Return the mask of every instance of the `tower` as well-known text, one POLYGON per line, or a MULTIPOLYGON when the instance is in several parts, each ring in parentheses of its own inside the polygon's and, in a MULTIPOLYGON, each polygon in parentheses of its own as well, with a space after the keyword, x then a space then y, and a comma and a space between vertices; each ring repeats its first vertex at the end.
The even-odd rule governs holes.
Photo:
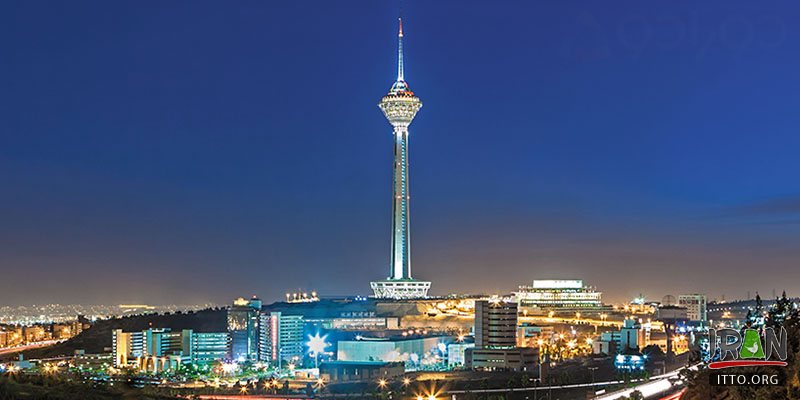
POLYGON ((432 282, 414 280, 411 275, 410 249, 409 202, 408 146, 409 138, 408 127, 419 110, 422 106, 422 102, 411 90, 404 78, 402 19, 399 19, 398 44, 398 61, 397 78, 387 95, 382 98, 378 105, 393 128, 394 155, 393 170, 392 227, 390 274, 386 280, 370 282, 376 298, 425 298, 432 282))

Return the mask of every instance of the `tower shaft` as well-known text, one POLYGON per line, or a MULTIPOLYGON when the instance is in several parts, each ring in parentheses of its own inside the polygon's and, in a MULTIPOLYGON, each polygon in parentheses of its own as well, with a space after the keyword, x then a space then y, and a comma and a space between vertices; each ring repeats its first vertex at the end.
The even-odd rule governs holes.
POLYGON ((410 198, 409 191, 408 160, 408 130, 406 126, 399 125, 394 127, 394 154, 393 177, 394 183, 393 188, 392 253, 390 279, 411 279, 410 251, 409 202, 410 198))

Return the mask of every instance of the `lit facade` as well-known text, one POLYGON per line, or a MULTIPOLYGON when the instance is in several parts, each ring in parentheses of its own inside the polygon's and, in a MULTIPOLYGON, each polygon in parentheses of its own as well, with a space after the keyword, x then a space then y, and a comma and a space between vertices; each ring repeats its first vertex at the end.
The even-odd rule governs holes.
POLYGON ((467 368, 490 370, 534 371, 538 362, 539 354, 538 347, 517 347, 518 308, 516 303, 499 300, 485 301, 475 301, 475 319, 474 323, 475 339, 475 347, 466 349, 464 362, 467 368))
POLYGON ((492 348, 496 349, 505 348, 512 348, 516 347, 517 339, 518 308, 516 304, 502 301, 487 301, 484 300, 475 302, 475 320, 474 324, 475 338, 475 346, 478 348, 492 348))
POLYGON ((337 360, 342 361, 364 362, 371 361, 393 362, 404 361, 408 367, 413 369, 421 363, 428 362, 446 354, 446 347, 441 351, 443 346, 449 341, 450 337, 446 336, 409 337, 390 338, 363 338, 359 340, 342 340, 337 343, 337 360))
POLYGON ((602 308, 602 293, 584 285, 582 280, 534 280, 532 285, 519 286, 519 291, 515 293, 519 307, 529 309, 537 309, 563 311, 597 310, 602 308))
POLYGON ((258 359, 259 343, 258 344, 259 326, 259 319, 262 303, 260 299, 254 297, 249 300, 242 298, 236 299, 233 304, 228 310, 227 316, 228 328, 231 338, 231 342, 229 358, 240 362, 247 361, 254 361, 258 359))
POLYGON ((402 19, 400 21, 398 39, 398 65, 397 78, 387 95, 383 97, 378 105, 393 128, 394 148, 392 214, 392 233, 390 273, 386 280, 371 282, 371 287, 376 297, 398 299, 426 297, 431 283, 426 281, 419 281, 412 278, 411 273, 410 244, 409 175, 408 170, 409 166, 408 153, 409 134, 408 127, 423 104, 410 88, 404 79, 402 19))
POLYGON ((124 332, 120 329, 112 331, 112 344, 113 364, 117 367, 132 366, 142 371, 160 372, 173 369, 178 365, 189 363, 201 365, 209 365, 224 359, 230 340, 227 332, 195 332, 190 329, 175 331, 168 329, 149 329, 144 331, 124 332))
POLYGON ((260 318, 259 351, 259 360, 276 366, 283 362, 289 362, 301 360, 304 355, 303 349, 304 341, 303 331, 304 323, 303 316, 299 315, 284 315, 280 312, 272 312, 268 314, 262 314, 260 318))

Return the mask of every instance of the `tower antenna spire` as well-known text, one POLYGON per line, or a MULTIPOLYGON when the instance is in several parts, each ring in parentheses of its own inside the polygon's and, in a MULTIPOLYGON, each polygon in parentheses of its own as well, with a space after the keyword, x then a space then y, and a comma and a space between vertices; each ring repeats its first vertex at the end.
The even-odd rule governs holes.
POLYGON ((403 53, 403 36, 402 15, 398 19, 399 23, 398 38, 398 72, 397 81, 400 82, 404 81, 404 76, 403 53))

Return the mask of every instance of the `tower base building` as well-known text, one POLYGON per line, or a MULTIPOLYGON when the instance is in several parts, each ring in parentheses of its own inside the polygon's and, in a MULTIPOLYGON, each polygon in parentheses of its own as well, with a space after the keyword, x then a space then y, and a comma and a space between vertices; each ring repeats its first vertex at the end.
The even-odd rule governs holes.
POLYGON ((432 282, 427 281, 411 280, 395 280, 387 279, 387 280, 371 282, 371 287, 376 298, 405 299, 426 298, 432 282))

